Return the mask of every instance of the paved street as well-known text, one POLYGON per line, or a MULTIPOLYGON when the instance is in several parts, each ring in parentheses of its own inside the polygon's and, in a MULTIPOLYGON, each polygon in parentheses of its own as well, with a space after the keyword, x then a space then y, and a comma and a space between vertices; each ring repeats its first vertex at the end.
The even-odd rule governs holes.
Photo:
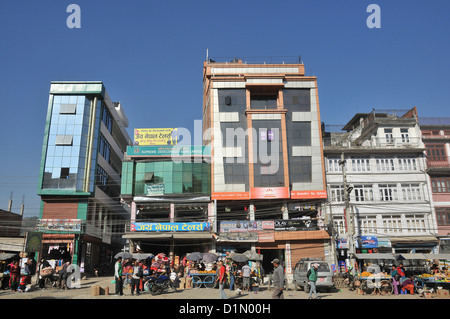
MULTIPOLYGON (((81 289, 60 290, 55 288, 42 290, 38 289, 26 293, 14 292, 7 290, 0 290, 0 299, 104 299, 108 300, 121 299, 134 299, 138 300, 159 299, 180 299, 184 300, 195 299, 219 299, 219 290, 210 288, 202 288, 180 289, 175 292, 170 290, 158 296, 153 296, 146 291, 139 296, 131 296, 129 288, 124 289, 124 296, 113 295, 114 291, 114 284, 111 283, 112 277, 100 277, 98 278, 93 277, 81 280, 81 289), (103 288, 109 287, 110 295, 106 295, 92 296, 91 289, 95 284, 103 288)), ((332 292, 319 292, 319 299, 358 299, 362 300, 379 299, 393 299, 397 300, 402 299, 416 300, 425 299, 417 295, 392 295, 388 296, 372 295, 359 295, 355 292, 351 292, 346 289, 340 291, 336 289, 332 292)), ((258 293, 251 292, 238 295, 228 289, 225 290, 228 297, 232 300, 256 300, 271 299, 271 292, 268 288, 263 286, 258 293)), ((285 299, 307 299, 308 295, 303 291, 289 290, 285 292, 285 299)), ((431 298, 435 300, 440 298, 431 298)))

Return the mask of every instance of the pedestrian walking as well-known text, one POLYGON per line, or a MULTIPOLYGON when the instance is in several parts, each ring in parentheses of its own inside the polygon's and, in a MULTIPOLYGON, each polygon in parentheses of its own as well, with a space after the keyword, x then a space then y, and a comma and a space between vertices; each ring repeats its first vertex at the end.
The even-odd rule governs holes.
POLYGON ((228 298, 224 290, 224 286, 226 282, 227 278, 226 272, 226 268, 221 260, 218 264, 219 274, 218 279, 217 279, 219 286, 220 299, 228 299, 228 298))
POLYGON ((307 275, 307 277, 309 281, 310 288, 309 295, 309 299, 312 299, 312 294, 314 291, 315 298, 317 298, 316 285, 318 274, 317 276, 318 270, 318 266, 320 266, 316 263, 312 265, 312 267, 308 270, 307 275))
POLYGON ((115 272, 114 276, 115 280, 115 294, 119 294, 121 297, 123 294, 123 278, 122 276, 123 272, 122 261, 122 257, 118 257, 118 259, 116 263, 115 264, 115 272))
POLYGON ((237 274, 237 266, 236 262, 232 262, 232 263, 229 270, 230 280, 230 291, 232 291, 234 290, 236 274, 237 274))
POLYGON ((249 293, 250 291, 250 283, 251 269, 247 261, 243 267, 242 267, 243 285, 243 290, 246 290, 246 288, 249 293))
POLYGON ((272 278, 274 287, 273 288, 272 298, 275 299, 284 299, 284 295, 283 293, 285 282, 284 274, 284 270, 280 263, 279 259, 275 259, 272 261, 273 267, 274 265, 274 270, 272 278))
POLYGON ((16 291, 17 290, 19 286, 20 274, 20 267, 17 260, 14 260, 11 265, 10 270, 10 287, 12 291, 16 291))
POLYGON ((140 295, 140 281, 143 276, 143 270, 138 261, 136 260, 133 267, 132 279, 131 288, 131 295, 134 295, 134 292, 136 292, 136 295, 140 295))

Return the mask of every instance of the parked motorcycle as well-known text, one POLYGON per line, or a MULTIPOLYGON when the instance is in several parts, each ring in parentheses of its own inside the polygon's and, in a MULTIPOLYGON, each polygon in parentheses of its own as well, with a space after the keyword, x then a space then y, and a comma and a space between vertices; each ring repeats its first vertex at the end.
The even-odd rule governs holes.
POLYGON ((162 293, 166 290, 170 288, 176 291, 176 288, 168 276, 162 274, 160 275, 146 277, 146 281, 145 285, 147 290, 153 295, 158 295, 162 293))

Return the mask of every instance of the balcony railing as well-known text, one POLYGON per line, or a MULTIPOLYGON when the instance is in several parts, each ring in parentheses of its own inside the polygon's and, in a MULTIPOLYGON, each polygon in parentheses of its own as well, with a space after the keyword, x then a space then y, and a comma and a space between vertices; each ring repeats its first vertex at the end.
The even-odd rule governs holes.
POLYGON ((450 161, 449 157, 442 157, 440 158, 427 158, 427 167, 430 168, 450 168, 450 161))
POLYGON ((424 145, 420 137, 408 137, 373 137, 369 139, 365 140, 356 140, 352 141, 347 138, 340 139, 328 137, 324 139, 324 146, 331 149, 334 148, 346 148, 375 149, 400 148, 423 148, 424 145))

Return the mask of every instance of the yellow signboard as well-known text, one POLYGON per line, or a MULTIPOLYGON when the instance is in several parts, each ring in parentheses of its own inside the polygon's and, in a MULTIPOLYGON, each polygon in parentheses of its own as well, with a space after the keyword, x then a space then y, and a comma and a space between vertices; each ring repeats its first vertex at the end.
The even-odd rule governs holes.
POLYGON ((177 145, 177 128, 149 128, 147 129, 134 129, 134 146, 159 145, 177 145))

